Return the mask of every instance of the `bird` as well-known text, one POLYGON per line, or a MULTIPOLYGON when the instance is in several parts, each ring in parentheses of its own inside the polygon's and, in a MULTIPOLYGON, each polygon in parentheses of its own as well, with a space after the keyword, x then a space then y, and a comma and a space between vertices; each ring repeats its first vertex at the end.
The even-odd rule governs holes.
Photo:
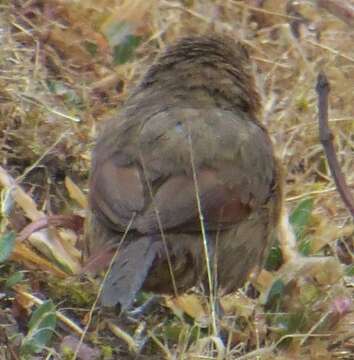
POLYGON ((165 47, 146 71, 117 114, 105 123, 94 145, 89 185, 90 221, 89 247, 94 255, 108 244, 118 247, 117 255, 112 262, 101 293, 102 306, 113 307, 119 305, 122 310, 130 309, 139 290, 177 296, 196 286, 200 285, 223 296, 242 287, 252 272, 262 266, 274 239, 280 216, 283 196, 282 168, 267 129, 261 122, 262 106, 254 75, 252 62, 245 45, 230 36, 222 34, 185 36, 165 47))

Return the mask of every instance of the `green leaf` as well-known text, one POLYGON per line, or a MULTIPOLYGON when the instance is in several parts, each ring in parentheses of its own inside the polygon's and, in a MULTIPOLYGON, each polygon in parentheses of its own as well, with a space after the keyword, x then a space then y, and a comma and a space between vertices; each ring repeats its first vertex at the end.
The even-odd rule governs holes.
POLYGON ((84 45, 86 49, 90 54, 91 56, 95 56, 97 53, 98 47, 96 43, 90 41, 86 41, 85 40, 84 45))
POLYGON ((288 329, 288 333, 292 334, 294 333, 303 331, 305 327, 306 323, 307 315, 305 309, 301 309, 293 313, 289 314, 288 329))
POLYGON ((53 304, 52 300, 48 300, 41 305, 34 311, 28 324, 29 329, 28 333, 23 340, 21 348, 21 354, 26 355, 34 353, 39 353, 47 345, 51 338, 53 334, 55 329, 56 323, 55 305, 53 304))
POLYGON ((281 250, 278 242, 277 240, 273 246, 272 246, 270 250, 266 261, 265 268, 269 271, 273 271, 277 270, 281 266, 283 262, 283 258, 281 250))
POLYGON ((311 254, 312 248, 312 242, 310 238, 306 237, 303 239, 301 239, 299 244, 298 249, 300 253, 306 256, 308 256, 311 254))
POLYGON ((118 45, 114 47, 113 51, 114 63, 117 64, 123 64, 127 62, 133 57, 135 50, 139 45, 141 42, 141 37, 133 35, 127 35, 122 42, 118 45))
POLYGON ((17 271, 19 272, 16 272, 7 279, 5 283, 5 288, 9 289, 10 288, 11 288, 15 285, 22 281, 24 278, 23 272, 17 271))
POLYGON ((16 234, 13 232, 8 232, 0 237, 0 263, 1 263, 8 259, 8 258, 11 254, 14 247, 15 243, 16 234))
POLYGON ((296 238, 298 241, 303 239, 304 232, 310 221, 311 215, 313 208, 314 202, 312 198, 308 198, 300 202, 294 210, 290 216, 290 222, 295 232, 296 238))
POLYGON ((345 274, 348 276, 354 277, 354 264, 347 266, 345 270, 345 274))
POLYGON ((284 283, 281 279, 278 279, 273 282, 273 283, 267 294, 265 303, 266 305, 270 305, 280 298, 284 293, 285 288, 285 284, 284 283))
POLYGON ((114 64, 118 65, 123 64, 127 62, 133 57, 135 50, 141 42, 142 38, 139 36, 135 35, 136 27, 134 23, 127 21, 115 21, 117 22, 112 22, 104 29, 104 33, 107 40, 113 50, 113 54, 114 64))

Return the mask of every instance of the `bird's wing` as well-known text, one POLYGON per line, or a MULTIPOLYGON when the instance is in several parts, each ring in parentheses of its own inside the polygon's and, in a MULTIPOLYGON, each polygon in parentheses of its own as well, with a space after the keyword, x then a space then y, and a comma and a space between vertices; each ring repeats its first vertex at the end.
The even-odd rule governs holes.
MULTIPOLYGON (((91 200, 102 216, 115 227, 125 227, 135 212, 136 216, 133 228, 144 234, 155 233, 160 230, 160 225, 166 230, 178 228, 200 229, 197 199, 198 193, 205 223, 208 229, 221 229, 232 226, 248 215, 254 207, 264 204, 271 190, 274 166, 272 148, 267 134, 257 123, 243 118, 241 114, 236 116, 233 112, 214 109, 180 109, 160 112, 144 122, 135 136, 129 140, 136 146, 130 155, 130 162, 123 164, 112 157, 96 164, 91 178, 92 190, 91 200)), ((122 147, 121 154, 125 151, 122 147)))

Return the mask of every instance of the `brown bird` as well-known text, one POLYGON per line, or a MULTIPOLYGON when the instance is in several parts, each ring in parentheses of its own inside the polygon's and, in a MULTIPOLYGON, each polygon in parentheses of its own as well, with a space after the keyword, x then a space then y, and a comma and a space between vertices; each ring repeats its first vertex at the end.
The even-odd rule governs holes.
POLYGON ((179 294, 200 283, 208 284, 206 254, 208 254, 213 274, 212 281, 221 294, 229 293, 241 287, 252 270, 263 263, 278 223, 282 198, 280 168, 273 152, 272 144, 266 129, 259 121, 261 106, 251 69, 251 61, 244 46, 230 38, 214 35, 183 38, 162 52, 130 95, 118 117, 106 123, 94 149, 90 186, 90 202, 92 211, 91 236, 93 253, 107 243, 119 243, 125 230, 129 227, 128 235, 124 240, 105 283, 101 299, 104 306, 114 306, 119 303, 123 310, 129 307, 139 289, 168 294, 179 294), (205 232, 206 248, 203 242, 202 228, 205 232))

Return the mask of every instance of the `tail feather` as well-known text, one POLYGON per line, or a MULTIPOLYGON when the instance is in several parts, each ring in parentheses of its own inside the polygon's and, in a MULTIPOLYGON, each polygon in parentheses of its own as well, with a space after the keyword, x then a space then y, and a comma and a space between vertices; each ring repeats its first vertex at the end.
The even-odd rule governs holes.
POLYGON ((115 306, 119 303, 121 307, 121 311, 127 309, 133 302, 137 292, 139 291, 143 284, 150 268, 157 254, 157 244, 152 237, 145 237, 136 241, 129 243, 117 256, 109 273, 104 285, 101 297, 101 302, 103 306, 111 307, 115 306))

